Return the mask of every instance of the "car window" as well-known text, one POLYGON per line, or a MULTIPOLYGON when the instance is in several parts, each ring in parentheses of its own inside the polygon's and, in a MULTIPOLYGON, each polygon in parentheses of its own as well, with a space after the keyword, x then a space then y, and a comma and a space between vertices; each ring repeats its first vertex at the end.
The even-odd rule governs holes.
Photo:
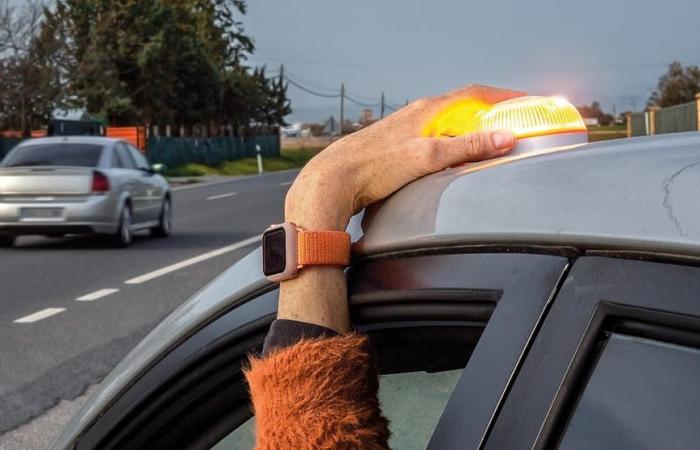
POLYGON ((124 144, 120 143, 115 145, 116 152, 120 161, 120 167, 130 169, 135 169, 136 165, 133 159, 124 144))
POLYGON ((697 421, 697 406, 700 402, 700 349, 648 339, 617 334, 611 334, 575 409, 558 448, 564 450, 580 450, 598 448, 614 448, 620 450, 646 448, 695 448, 700 439, 700 428, 697 421))
POLYGON ((136 164, 137 168, 142 169, 148 169, 150 166, 148 162, 144 156, 137 150, 133 146, 127 145, 129 152, 136 164))
POLYGON ((112 151, 110 165, 113 168, 121 168, 123 167, 121 161, 118 156, 116 148, 113 148, 112 151))
MULTIPOLYGON (((420 450, 425 449, 451 394, 461 375, 462 369, 434 373, 416 372, 384 375, 380 377, 379 397, 383 415, 389 419, 391 433, 390 448, 406 450, 420 450)), ((251 418, 243 425, 234 431, 212 448, 214 450, 248 450, 254 446, 254 418, 251 418)))
POLYGON ((5 167, 36 166, 66 166, 89 167, 96 167, 99 163, 103 148, 102 146, 94 144, 56 143, 54 144, 46 144, 30 145, 19 147, 13 151, 3 163, 5 167))

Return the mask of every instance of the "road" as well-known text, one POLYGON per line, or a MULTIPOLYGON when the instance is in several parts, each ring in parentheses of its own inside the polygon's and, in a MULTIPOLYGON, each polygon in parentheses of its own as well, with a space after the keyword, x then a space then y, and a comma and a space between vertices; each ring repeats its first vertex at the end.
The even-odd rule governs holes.
POLYGON ((185 186, 174 191, 174 235, 164 240, 138 236, 129 249, 112 249, 96 238, 49 239, 29 237, 21 238, 15 248, 0 250, 0 434, 13 429, 63 400, 75 398, 103 378, 118 361, 164 317, 222 271, 254 248, 256 238, 268 224, 282 221, 284 197, 297 172, 289 171, 213 184, 185 186))

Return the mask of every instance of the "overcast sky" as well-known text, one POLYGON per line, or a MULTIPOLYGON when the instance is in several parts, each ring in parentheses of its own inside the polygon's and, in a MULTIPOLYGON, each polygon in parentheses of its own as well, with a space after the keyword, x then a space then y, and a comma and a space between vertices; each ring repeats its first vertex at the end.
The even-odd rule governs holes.
MULTIPOLYGON (((479 0, 361 0, 349 1, 315 0, 250 0, 244 21, 247 32, 255 39, 257 50, 250 63, 276 69, 283 63, 290 76, 319 91, 331 93, 344 81, 349 93, 362 102, 377 102, 381 92, 395 105, 420 96, 434 94, 472 82, 517 88, 536 94, 561 94, 578 103, 599 100, 606 109, 618 111, 643 108, 659 76, 671 61, 678 60, 685 64, 700 64, 700 0, 479 0)), ((295 112, 291 120, 320 120, 337 111, 337 100, 314 97, 290 85, 289 92, 295 112)), ((350 114, 353 118, 360 109, 351 104, 350 114)))

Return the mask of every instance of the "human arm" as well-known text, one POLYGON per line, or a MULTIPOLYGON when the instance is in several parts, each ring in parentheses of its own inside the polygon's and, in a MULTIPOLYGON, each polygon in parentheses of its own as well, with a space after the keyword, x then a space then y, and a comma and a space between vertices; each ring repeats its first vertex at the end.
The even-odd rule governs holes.
MULTIPOLYGON (((258 448, 298 447, 305 442, 314 442, 314 448, 330 448, 339 442, 362 442, 362 448, 386 448, 388 436, 387 422, 381 416, 377 399, 377 380, 365 338, 351 333, 346 281, 342 268, 310 266, 302 269, 297 277, 281 283, 277 320, 306 324, 306 330, 329 330, 319 339, 305 339, 302 331, 298 341, 286 339, 283 346, 268 339, 265 358, 253 360, 248 376, 254 407, 258 416, 258 448)), ((422 130, 431 118, 449 105, 470 98, 493 104, 522 94, 516 92, 478 86, 472 86, 436 97, 417 101, 371 126, 335 142, 315 158, 302 170, 287 196, 285 207, 285 219, 307 230, 345 230, 351 216, 366 206, 384 198, 413 180, 448 167, 503 155, 513 147, 515 140, 511 132, 475 133, 463 136, 440 139, 422 136, 422 130)))

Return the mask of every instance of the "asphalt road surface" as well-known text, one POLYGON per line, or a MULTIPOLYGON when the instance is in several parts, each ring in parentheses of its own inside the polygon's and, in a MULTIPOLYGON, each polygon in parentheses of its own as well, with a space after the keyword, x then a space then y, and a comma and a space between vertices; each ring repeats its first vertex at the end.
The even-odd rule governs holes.
POLYGON ((100 381, 135 344, 169 313, 229 266, 256 247, 259 234, 268 224, 282 221, 284 197, 297 172, 290 171, 209 184, 187 186, 174 190, 174 234, 166 239, 153 239, 146 234, 137 237, 129 249, 113 249, 97 238, 50 239, 35 237, 21 237, 14 249, 0 249, 0 435, 21 425, 62 401, 78 397, 90 386, 100 381))

